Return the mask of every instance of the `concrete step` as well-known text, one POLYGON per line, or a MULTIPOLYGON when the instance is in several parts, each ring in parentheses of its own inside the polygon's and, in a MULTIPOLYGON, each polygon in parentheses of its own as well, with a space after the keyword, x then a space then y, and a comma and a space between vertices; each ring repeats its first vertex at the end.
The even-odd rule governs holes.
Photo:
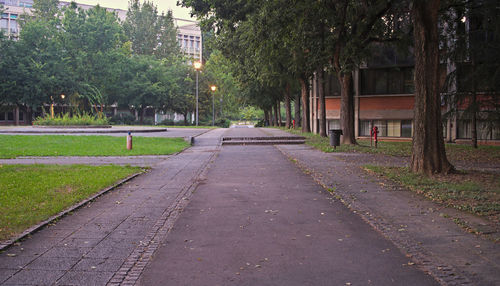
POLYGON ((230 140, 224 141, 223 140, 222 145, 281 145, 300 144, 304 144, 306 140, 302 140, 298 139, 300 140, 230 140))
POLYGON ((274 140, 285 141, 289 140, 293 141, 300 140, 305 140, 306 138, 302 136, 267 136, 263 137, 223 137, 222 139, 223 143, 225 141, 272 141, 274 140))

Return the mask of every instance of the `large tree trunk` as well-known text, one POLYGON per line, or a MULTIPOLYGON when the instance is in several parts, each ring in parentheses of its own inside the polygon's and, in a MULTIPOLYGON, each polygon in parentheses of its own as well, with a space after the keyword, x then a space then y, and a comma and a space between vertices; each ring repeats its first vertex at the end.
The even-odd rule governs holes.
POLYGON ((294 112, 295 128, 298 128, 300 125, 301 127, 301 117, 300 98, 300 94, 296 94, 296 96, 294 102, 294 112))
POLYGON ((26 109, 25 123, 28 125, 32 125, 32 121, 33 113, 31 108, 27 106, 26 109))
POLYGON ((471 61, 472 65, 472 107, 471 130, 472 140, 472 144, 474 148, 478 148, 477 139, 477 114, 478 110, 477 106, 477 97, 476 78, 475 80, 476 73, 475 56, 473 52, 472 59, 471 61))
POLYGON ((309 106, 309 89, 307 81, 307 79, 301 78, 300 77, 301 91, 302 112, 302 132, 310 132, 310 126, 308 118, 309 118, 309 111, 310 113, 309 106))
POLYGON ((325 96, 324 75, 324 73, 323 68, 321 68, 317 70, 317 82, 319 106, 318 114, 319 120, 319 132, 320 136, 325 137, 327 137, 326 124, 326 117, 325 96))
POLYGON ((352 73, 337 72, 338 78, 341 85, 341 98, 340 119, 340 123, 343 135, 342 136, 342 144, 349 144, 351 145, 356 144, 355 132, 354 119, 354 96, 352 88, 352 73))
POLYGON ((264 126, 269 126, 270 124, 270 117, 269 112, 266 108, 264 111, 264 117, 265 115, 264 122, 264 126))
POLYGON ((452 171, 453 167, 447 160, 445 151, 442 128, 441 110, 439 88, 439 61, 438 38, 438 12, 440 0, 430 0, 428 1, 414 1, 412 10, 414 21, 415 57, 415 86, 414 129, 412 149, 412 156, 410 166, 412 172, 430 175, 436 173, 448 173, 452 171))
MULTIPOLYGON (((274 121, 273 119, 274 123, 273 126, 277 127, 278 125, 279 127, 278 118, 278 113, 279 111, 277 107, 277 103, 273 104, 274 114, 274 121)), ((279 105, 279 102, 278 103, 279 105)))
POLYGON ((146 111, 146 108, 141 108, 140 119, 140 123, 143 124, 146 111))
POLYGON ((291 108, 290 89, 290 85, 288 82, 285 89, 284 97, 285 99, 286 121, 285 127, 289 129, 290 128, 292 123, 291 120, 291 108))
POLYGON ((278 121, 278 126, 280 127, 282 126, 282 122, 281 107, 281 102, 279 101, 277 101, 276 105, 277 105, 278 121))

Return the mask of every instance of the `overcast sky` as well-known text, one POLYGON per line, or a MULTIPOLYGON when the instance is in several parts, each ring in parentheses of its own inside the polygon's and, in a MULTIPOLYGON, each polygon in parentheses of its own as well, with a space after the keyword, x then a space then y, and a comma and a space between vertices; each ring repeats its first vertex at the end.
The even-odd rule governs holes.
MULTIPOLYGON (((192 19, 190 17, 190 9, 177 6, 176 5, 177 0, 149 0, 156 5, 160 14, 163 10, 165 13, 168 9, 172 10, 174 18, 188 19, 192 19)), ((100 4, 102 7, 115 8, 126 10, 128 9, 128 0, 76 0, 75 2, 84 4, 88 4, 93 5, 100 4)), ((72 1, 70 0, 64 0, 67 1, 72 1)))

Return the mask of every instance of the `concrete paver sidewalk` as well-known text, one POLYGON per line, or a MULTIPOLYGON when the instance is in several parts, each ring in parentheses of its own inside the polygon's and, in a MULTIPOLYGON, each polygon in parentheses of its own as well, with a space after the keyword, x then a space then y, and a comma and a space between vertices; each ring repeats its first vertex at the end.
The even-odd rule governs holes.
MULTIPOLYGON (((207 173, 207 178, 198 188, 177 222, 140 277, 140 285, 437 285, 436 281, 417 268, 392 244, 371 228, 288 160, 274 146, 223 146, 207 173)), ((225 135, 238 136, 239 132, 248 135, 263 134, 258 129, 252 130, 228 130, 225 135)))
POLYGON ((182 205, 196 184, 199 176, 210 159, 215 155, 221 131, 215 130, 198 137, 201 147, 193 147, 182 153, 157 163, 150 172, 135 179, 123 186, 101 197, 89 205, 76 211, 73 215, 65 216, 58 222, 34 234, 17 245, 0 254, 0 285, 104 285, 112 280, 119 283, 133 279, 132 275, 144 254, 153 250, 163 226, 170 222, 169 218, 177 206, 182 205))

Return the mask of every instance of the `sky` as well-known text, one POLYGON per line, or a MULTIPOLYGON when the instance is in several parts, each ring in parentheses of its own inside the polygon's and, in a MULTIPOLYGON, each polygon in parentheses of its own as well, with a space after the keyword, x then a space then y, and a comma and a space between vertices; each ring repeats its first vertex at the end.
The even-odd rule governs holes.
MULTIPOLYGON (((177 0, 148 0, 154 3, 157 7, 160 15, 162 11, 166 12, 168 9, 172 10, 174 18, 191 19, 190 14, 190 9, 176 6, 177 0)), ((88 4, 93 5, 100 4, 101 7, 116 8, 126 10, 128 9, 128 4, 129 0, 76 0, 75 2, 84 4, 88 4)))

